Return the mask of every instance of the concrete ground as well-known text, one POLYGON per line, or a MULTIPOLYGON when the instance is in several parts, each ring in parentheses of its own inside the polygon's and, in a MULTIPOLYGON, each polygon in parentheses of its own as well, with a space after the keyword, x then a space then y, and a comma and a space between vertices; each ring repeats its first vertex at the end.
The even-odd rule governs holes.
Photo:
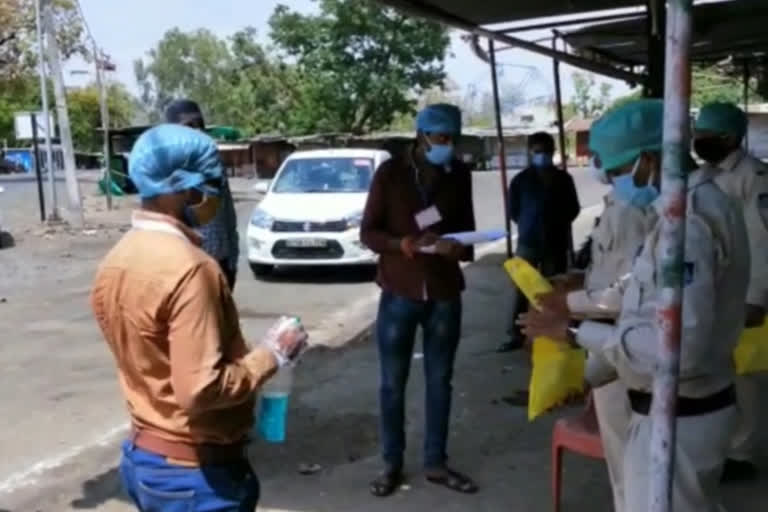
MULTIPOLYGON (((377 364, 375 348, 366 336, 338 350, 321 349, 309 354, 300 367, 292 400, 288 441, 281 445, 254 444, 251 457, 263 481, 262 510, 276 512, 420 510, 435 506, 450 510, 549 510, 549 441, 552 417, 528 424, 524 410, 506 405, 499 398, 525 386, 529 369, 525 354, 497 355, 492 350, 503 338, 509 282, 500 267, 503 258, 499 246, 483 248, 481 260, 467 268, 468 282, 462 346, 456 368, 454 414, 451 449, 452 463, 478 480, 483 492, 468 498, 425 484, 418 473, 423 420, 422 371, 416 355, 409 400, 409 485, 389 500, 372 500, 366 486, 377 471, 377 364), (313 476, 298 476, 299 463, 317 463, 324 469, 313 476)), ((116 472, 117 444, 124 433, 125 413, 118 392, 112 362, 90 316, 86 300, 91 277, 100 258, 122 233, 132 200, 124 200, 116 212, 103 212, 101 198, 88 198, 85 210, 91 220, 84 232, 35 226, 34 183, 1 183, 6 189, 0 208, 19 241, 16 249, 0 251, 0 358, 5 363, 0 378, 0 407, 9 421, 0 424, 0 512, 60 512, 78 510, 117 512, 133 510, 121 494, 116 472)), ((309 324, 313 337, 331 345, 343 345, 372 321, 376 294, 370 276, 328 272, 293 272, 268 282, 253 281, 243 267, 236 295, 246 332, 257 336, 275 316, 287 311, 297 312, 309 324)), ((566 460, 565 510, 610 511, 605 472, 601 463, 573 457, 566 460)), ((476 173, 474 186, 478 223, 483 227, 494 227, 501 211, 498 173, 476 173)), ((585 210, 574 231, 583 238, 599 210, 599 197, 604 190, 581 171, 574 173, 585 210)), ((758 504, 768 496, 749 487, 730 489, 731 510, 750 512, 766 509, 758 504)), ((237 208, 244 225, 256 199, 247 193, 251 183, 232 183, 238 200, 237 208)))
MULTIPOLYGON (((448 511, 508 511, 542 512, 550 510, 550 436, 554 415, 529 423, 524 409, 511 407, 499 399, 526 384, 529 373, 526 354, 498 355, 492 350, 503 332, 500 298, 507 292, 508 284, 500 267, 504 256, 493 252, 466 269, 470 286, 467 292, 462 344, 456 369, 450 463, 473 476, 482 487, 476 496, 462 496, 424 482, 419 473, 421 444, 423 437, 423 375, 417 353, 410 385, 407 429, 410 445, 407 456, 410 479, 401 491, 389 499, 374 499, 367 492, 367 483, 378 471, 376 415, 377 361, 374 344, 368 339, 336 351, 327 350, 309 355, 297 373, 297 388, 292 396, 287 443, 280 445, 254 444, 251 457, 264 485, 261 512, 294 512, 421 511, 433 509, 448 511), (300 463, 320 464, 323 470, 312 476, 300 476, 296 470, 300 463)), ((127 512, 134 510, 119 491, 114 448, 99 450, 104 463, 100 472, 78 485, 63 485, 54 493, 10 509, 16 512, 57 512, 87 510, 106 512, 127 512)), ((603 463, 573 455, 566 457, 563 512, 611 512, 610 493, 603 463)), ((750 485, 730 486, 725 489, 727 507, 730 512, 764 512, 768 489, 763 479, 750 485)), ((65 466, 57 471, 61 477, 73 469, 65 466)), ((572 408, 555 414, 571 414, 577 411, 572 408)))

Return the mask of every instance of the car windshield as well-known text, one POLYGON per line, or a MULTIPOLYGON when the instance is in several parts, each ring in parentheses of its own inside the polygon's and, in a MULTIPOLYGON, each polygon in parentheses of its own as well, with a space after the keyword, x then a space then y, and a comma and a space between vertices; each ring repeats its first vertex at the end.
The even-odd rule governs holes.
POLYGON ((374 163, 372 158, 357 158, 346 157, 342 158, 298 158, 287 161, 271 191, 275 193, 363 193, 369 191, 374 169, 374 163))

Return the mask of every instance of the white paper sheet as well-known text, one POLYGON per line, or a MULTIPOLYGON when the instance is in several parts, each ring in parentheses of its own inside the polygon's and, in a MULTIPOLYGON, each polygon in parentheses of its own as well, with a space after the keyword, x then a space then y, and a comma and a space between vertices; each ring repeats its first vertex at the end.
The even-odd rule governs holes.
MULTIPOLYGON (((504 229, 492 229, 490 230, 484 230, 465 232, 454 233, 442 235, 442 238, 455 240, 463 245, 467 246, 496 241, 503 238, 508 234, 504 229)), ((435 245, 420 247, 419 252, 430 254, 435 253, 435 245)))

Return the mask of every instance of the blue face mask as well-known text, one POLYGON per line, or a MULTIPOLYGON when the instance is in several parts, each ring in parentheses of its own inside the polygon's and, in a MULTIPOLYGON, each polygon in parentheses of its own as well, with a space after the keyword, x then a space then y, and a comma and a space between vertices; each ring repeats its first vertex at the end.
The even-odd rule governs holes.
POLYGON ((531 164, 535 167, 540 168, 551 167, 553 163, 553 155, 546 153, 533 153, 531 157, 531 164))
POLYGON ((650 184, 651 179, 649 179, 649 184, 639 187, 635 185, 634 178, 640 162, 638 158, 632 173, 613 178, 613 184, 616 196, 623 201, 641 208, 647 207, 657 199, 659 195, 659 191, 654 185, 650 184))
POLYGON ((427 160, 434 165, 439 166, 444 166, 450 163, 454 154, 454 149, 453 145, 431 144, 431 148, 426 153, 427 160))

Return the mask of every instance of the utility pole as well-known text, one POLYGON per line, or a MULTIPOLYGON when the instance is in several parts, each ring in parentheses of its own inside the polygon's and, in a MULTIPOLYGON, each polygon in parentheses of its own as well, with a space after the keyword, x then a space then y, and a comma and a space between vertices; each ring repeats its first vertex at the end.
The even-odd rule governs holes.
POLYGON ((65 177, 68 200, 68 208, 72 214, 70 221, 77 226, 82 226, 84 222, 79 185, 77 179, 73 145, 62 69, 57 39, 56 21, 50 0, 45 0, 43 11, 43 24, 47 37, 47 45, 48 63, 53 81, 62 152, 63 153, 65 177))
POLYGON ((109 113, 108 108, 108 85, 105 76, 101 73, 106 73, 107 69, 106 57, 98 50, 94 40, 93 45, 93 50, 96 68, 96 79, 100 94, 100 103, 103 137, 103 149, 105 192, 108 211, 112 209, 112 192, 111 188, 112 184, 111 176, 110 155, 109 113))
MULTIPOLYGON (((35 4, 39 68, 41 103, 44 117, 46 152, 49 175, 48 173, 51 201, 51 211, 48 217, 49 221, 56 221, 60 220, 58 209, 55 173, 51 138, 52 132, 51 120, 48 102, 48 95, 45 62, 44 30, 42 24, 42 11, 41 0, 35 0, 35 4)), ((33 115, 33 130, 37 130, 37 118, 33 115)), ((39 157, 38 152, 35 157, 39 157)))

